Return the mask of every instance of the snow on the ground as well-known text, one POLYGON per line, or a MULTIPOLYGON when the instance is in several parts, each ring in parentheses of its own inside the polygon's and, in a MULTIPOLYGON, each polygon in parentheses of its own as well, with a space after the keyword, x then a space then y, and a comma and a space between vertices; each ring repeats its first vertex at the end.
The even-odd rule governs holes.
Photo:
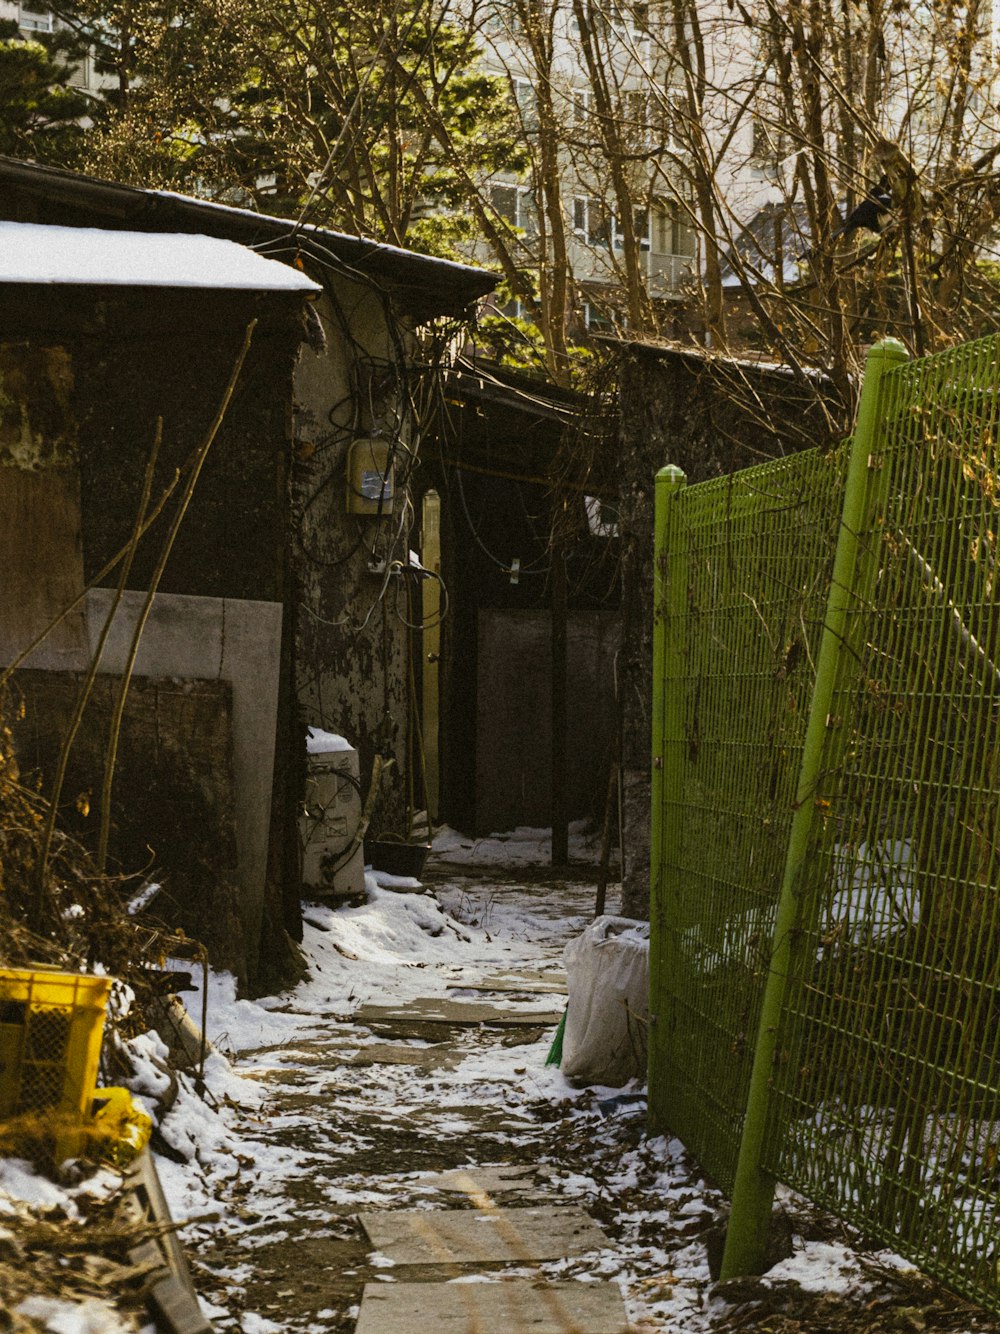
MULTIPOLYGON (((508 833, 495 833, 487 837, 475 838, 464 835, 445 825, 436 832, 432 846, 435 859, 441 865, 511 868, 548 865, 551 859, 551 830, 521 826, 508 833)), ((600 833, 590 821, 582 820, 569 823, 569 856, 571 862, 594 864, 599 854, 600 833)))
MULTIPOLYGON (((351 1021, 359 1005, 402 1005, 417 998, 475 999, 498 977, 522 990, 491 994, 490 1003, 523 1012, 561 1010, 559 994, 531 994, 530 980, 562 978, 561 950, 593 917, 593 885, 513 883, 509 867, 545 863, 546 831, 520 830, 502 840, 465 840, 448 830, 440 838, 439 864, 467 859, 483 869, 421 895, 411 884, 387 888, 385 877, 366 876, 367 901, 360 907, 305 906, 304 946, 309 978, 283 995, 255 1001, 238 998, 232 977, 215 973, 210 979, 208 1033, 216 1049, 206 1062, 206 1095, 198 1096, 191 1076, 180 1075, 175 1100, 158 1125, 158 1169, 174 1218, 190 1220, 183 1235, 200 1257, 238 1228, 239 1258, 202 1269, 199 1281, 212 1283, 209 1309, 219 1328, 253 1334, 350 1328, 350 1311, 329 1309, 329 1324, 274 1323, 274 1308, 260 1309, 257 1255, 306 1228, 338 1245, 357 1234, 351 1216, 365 1207, 440 1206, 448 1201, 416 1171, 395 1170, 381 1161, 378 1135, 392 1129, 421 1141, 486 1137, 506 1161, 534 1164, 560 1200, 584 1204, 610 1233, 605 1250, 525 1270, 551 1278, 618 1280, 636 1330, 700 1334, 719 1327, 729 1309, 709 1276, 705 1236, 722 1214, 723 1199, 706 1184, 678 1141, 645 1138, 642 1089, 574 1089, 546 1060, 553 1032, 514 1047, 469 1030, 451 1064, 429 1070, 402 1064, 352 1065, 360 1050, 387 1041, 351 1021), (316 1105, 330 1109, 323 1122, 317 1121, 316 1105)), ((839 1244, 797 1238, 795 1255, 771 1273, 769 1281, 827 1293, 864 1293, 869 1280, 859 1257, 839 1244)), ((0 1160, 0 1220, 18 1198, 74 1209, 73 1193, 35 1177, 25 1165, 0 1160)), ((154 1111, 164 1092, 165 1050, 155 1034, 131 1042, 135 1092, 154 1111)), ((101 1323, 65 1325, 66 1334, 106 1334, 101 1323)), ((53 1308, 47 1327, 60 1334, 62 1316, 53 1308)), ((410 1048, 432 1045, 412 1038, 410 1048)))
MULTIPOLYGON (((238 1189, 247 1263, 217 1273, 234 1294, 243 1331, 263 1317, 254 1311, 254 1255, 291 1229, 309 1224, 341 1237, 353 1212, 366 1207, 400 1207, 400 1199, 440 1208, 441 1196, 414 1173, 402 1176, 354 1166, 370 1147, 367 1126, 383 1124, 445 1137, 469 1135, 488 1113, 494 1141, 524 1146, 527 1160, 536 1154, 559 1198, 592 1208, 613 1234, 606 1251, 536 1267, 548 1278, 617 1279, 636 1329, 698 1334, 713 1328, 728 1309, 724 1298, 713 1294, 704 1237, 723 1209, 723 1199, 703 1181, 678 1141, 643 1137, 645 1106, 639 1089, 572 1089, 557 1069, 545 1065, 552 1033, 527 1046, 472 1042, 455 1068, 427 1071, 404 1065, 373 1065, 345 1080, 346 1062, 359 1044, 386 1041, 349 1025, 350 1015, 362 1004, 396 1005, 420 997, 475 997, 491 977, 510 972, 559 977, 561 949, 592 917, 592 886, 525 885, 519 892, 485 874, 438 887, 434 897, 385 889, 369 873, 366 904, 352 909, 307 905, 304 944, 310 977, 291 992, 262 1001, 238 1000, 229 978, 213 978, 208 1033, 230 1059, 209 1070, 209 1087, 221 1089, 228 1104, 209 1112, 186 1098, 167 1120, 165 1134, 172 1145, 192 1144, 195 1169, 163 1160, 159 1167, 177 1215, 210 1214, 213 1196, 238 1189), (313 1111, 275 1099, 262 1109, 261 1084, 279 1070, 301 1096, 335 1098, 337 1132, 323 1152, 296 1152, 287 1141, 310 1131, 313 1111), (318 1066, 310 1057, 316 1041, 332 1043, 328 1059, 318 1066), (541 1119, 558 1122, 558 1134, 539 1135, 539 1110, 549 1106, 541 1119), (304 1202, 303 1193, 320 1174, 321 1198, 304 1202), (212 1116, 226 1128, 209 1130, 212 1116)), ((844 1247, 799 1239, 796 1254, 773 1274, 804 1289, 864 1293, 867 1281, 863 1265, 844 1247)), ((438 859, 446 863, 470 853, 478 865, 545 863, 545 837, 523 829, 503 840, 468 841, 446 832, 438 859)), ((559 995, 544 995, 528 1004, 551 1011, 562 1007, 559 995)), ((522 1009, 526 1002, 493 995, 492 1002, 522 1009)), ((209 1238, 215 1224, 196 1225, 192 1235, 209 1238)))
POLYGON ((105 1168, 74 1186, 58 1184, 39 1174, 28 1160, 0 1157, 0 1219, 5 1215, 12 1216, 21 1212, 20 1205, 43 1214, 51 1211, 75 1222, 81 1218, 81 1203, 85 1208, 87 1199, 104 1199, 112 1195, 119 1185, 118 1174, 105 1168))
MULTIPOLYGON (((101 1298, 89 1298, 79 1303, 44 1295, 35 1295, 27 1298, 16 1306, 14 1313, 23 1320, 37 1322, 34 1327, 44 1329, 52 1334, 119 1334, 124 1328, 118 1313, 111 1304, 101 1298)), ((143 1327, 141 1334, 156 1334, 156 1325, 149 1324, 143 1327)), ((21 1324, 22 1329, 31 1327, 21 1324)))
MULTIPOLYGON (((24 1230, 80 1226, 79 1236, 85 1236, 85 1225, 95 1206, 113 1200, 120 1186, 120 1173, 103 1168, 75 1184, 57 1183, 40 1174, 28 1160, 0 1157, 0 1264, 14 1264, 18 1271, 14 1282, 2 1284, 12 1303, 9 1310, 0 1300, 0 1329, 45 1330, 55 1334, 133 1334, 139 1328, 134 1315, 117 1311, 113 1299, 86 1295, 53 1295, 51 1289, 54 1263, 70 1264, 69 1260, 53 1247, 43 1254, 48 1263, 24 1268, 24 1230), (11 1325, 11 1310, 18 1319, 11 1325)), ((156 1334, 151 1326, 146 1325, 139 1334, 156 1334)))

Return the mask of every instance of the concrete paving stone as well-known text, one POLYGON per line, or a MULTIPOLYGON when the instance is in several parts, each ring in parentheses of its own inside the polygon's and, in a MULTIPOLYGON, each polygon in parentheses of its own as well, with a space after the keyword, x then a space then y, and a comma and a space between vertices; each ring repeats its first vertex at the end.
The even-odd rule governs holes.
POLYGON ((476 1210, 387 1210, 357 1215, 373 1247, 395 1264, 408 1265, 453 1263, 459 1265, 505 1262, 521 1263, 564 1258, 604 1247, 608 1240, 593 1219, 578 1206, 544 1205, 484 1211, 476 1210))
POLYGON ((553 1025, 549 1025, 545 1028, 516 1030, 511 1030, 504 1034, 500 1040, 500 1045, 507 1048, 526 1045, 532 1045, 547 1037, 551 1038, 553 1025))
POLYGON ((491 1197, 509 1193, 533 1193, 545 1189, 546 1183, 537 1179, 539 1175, 547 1175, 542 1169, 506 1164, 491 1165, 474 1165, 445 1172, 421 1174, 414 1179, 414 1184, 425 1185, 446 1193, 459 1194, 470 1197, 480 1193, 491 1197))
POLYGON ((538 1027, 558 1024, 562 1017, 562 1011, 516 1010, 483 1002, 467 1002, 444 998, 419 998, 396 1006, 363 1005, 353 1013, 354 1023, 375 1027, 398 1023, 427 1022, 466 1027, 538 1027))
POLYGON ((566 1282, 549 1284, 527 1280, 480 1283, 366 1283, 355 1334, 627 1334, 629 1327, 620 1290, 615 1283, 566 1282))
POLYGON ((371 1044, 355 1051, 347 1064, 360 1067, 379 1065, 406 1065, 428 1070, 451 1070, 458 1064, 463 1054, 449 1044, 441 1043, 426 1047, 415 1047, 400 1043, 380 1042, 371 1044))
POLYGON ((550 974, 507 972, 481 980, 465 982, 459 979, 448 983, 448 991, 465 990, 478 993, 521 993, 535 995, 565 995, 567 989, 565 979, 550 974))

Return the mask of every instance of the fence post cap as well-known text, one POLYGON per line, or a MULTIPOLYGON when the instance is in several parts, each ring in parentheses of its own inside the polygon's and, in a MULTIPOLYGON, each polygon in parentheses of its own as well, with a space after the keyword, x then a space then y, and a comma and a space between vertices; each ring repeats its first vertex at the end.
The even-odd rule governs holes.
POLYGON ((678 489, 686 484, 686 474, 678 465, 667 465, 656 473, 656 486, 663 486, 673 489, 678 489))
POLYGON ((899 362, 909 360, 909 354, 902 341, 894 337, 887 337, 872 345, 867 354, 867 361, 870 365, 875 360, 887 362, 899 362))

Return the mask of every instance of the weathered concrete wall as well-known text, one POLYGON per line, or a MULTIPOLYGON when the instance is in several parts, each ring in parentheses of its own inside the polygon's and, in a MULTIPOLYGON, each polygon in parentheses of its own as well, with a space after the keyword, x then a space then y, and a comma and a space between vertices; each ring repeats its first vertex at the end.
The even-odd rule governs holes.
MULTIPOLYGON (((260 940, 264 909, 278 710, 283 609, 280 604, 158 594, 154 600, 140 642, 134 670, 137 677, 224 681, 231 689, 232 765, 225 780, 233 791, 241 936, 245 943, 260 940)), ((88 590, 80 607, 85 633, 72 655, 54 649, 48 638, 23 664, 27 668, 83 673, 94 657, 114 603, 114 591, 100 588, 88 590)), ((146 594, 128 590, 114 616, 101 656, 101 672, 117 675, 124 670, 146 594)), ((18 640, 10 640, 0 629, 0 663, 12 661, 18 640)), ((101 788, 99 773, 87 784, 94 794, 101 788)), ((101 808, 95 795, 90 803, 98 822, 101 808)), ((248 962, 240 961, 238 972, 246 979, 248 962)), ((191 734, 190 745, 198 746, 198 734, 191 734)), ((155 826, 148 834, 155 841, 155 826)))
POLYGON ((306 724, 343 735, 359 752, 362 785, 366 789, 375 751, 392 755, 397 762, 383 783, 383 796, 373 815, 372 830, 402 829, 405 801, 408 634, 405 624, 405 591, 401 577, 372 572, 371 566, 407 559, 411 516, 402 505, 413 424, 405 414, 405 375, 400 348, 393 338, 383 297, 370 287, 330 277, 326 294, 316 307, 326 346, 302 349, 295 377, 295 459, 292 482, 295 575, 298 592, 296 635, 296 686, 300 715, 306 724), (347 458, 352 440, 373 434, 395 447, 397 499, 393 513, 382 518, 347 514, 347 458))
MULTIPOLYGON (((202 442, 218 408, 250 320, 259 313, 255 303, 196 294, 183 303, 168 294, 115 303, 74 351, 80 433, 81 495, 85 574, 89 581, 129 539, 158 418, 163 418, 162 439, 153 487, 154 499, 202 442)), ((207 457, 161 582, 162 592, 268 601, 285 601, 289 544, 287 487, 292 377, 300 333, 292 323, 261 319, 223 424, 207 457)), ((134 589, 148 588, 167 527, 161 520, 140 547, 128 583, 134 589)))
POLYGON ((831 388, 818 381, 805 388, 785 370, 733 363, 634 343, 620 354, 621 471, 620 516, 622 539, 622 643, 619 667, 623 720, 622 745, 623 820, 626 865, 623 887, 623 912, 636 918, 649 915, 649 849, 653 562, 654 478, 667 463, 681 467, 691 484, 807 447, 831 443, 837 417, 831 388))
MULTIPOLYGON (((283 610, 280 604, 162 594, 155 598, 142 637, 135 668, 137 675, 227 682, 231 697, 232 775, 239 894, 238 910, 244 941, 253 942, 261 939, 266 887, 266 870, 273 782, 283 610)), ((126 595, 114 619, 102 659, 102 669, 115 674, 123 671, 145 595, 133 592, 126 595)), ((86 601, 89 657, 94 655, 113 603, 112 590, 91 590, 86 601)))
MULTIPOLYGON (((476 832, 481 835, 508 830, 521 823, 546 828, 551 821, 551 616, 548 611, 488 610, 479 612, 476 832)), ((570 819, 602 817, 615 729, 614 656, 618 646, 618 618, 614 612, 570 612, 567 622, 567 690, 569 715, 567 769, 567 805, 570 819)))

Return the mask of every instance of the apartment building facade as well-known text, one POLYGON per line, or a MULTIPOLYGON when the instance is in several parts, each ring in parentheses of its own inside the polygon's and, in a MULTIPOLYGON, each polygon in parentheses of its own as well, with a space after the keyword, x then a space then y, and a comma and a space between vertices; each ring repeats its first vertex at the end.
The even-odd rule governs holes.
MULTIPOLYGON (((559 208, 579 327, 606 328, 628 324, 625 287, 639 283, 647 306, 675 305, 698 279, 704 256, 691 185, 690 103, 683 69, 675 54, 670 14, 647 4, 561 0, 490 0, 475 15, 487 70, 508 82, 529 151, 529 169, 498 174, 488 182, 489 201, 521 266, 539 273, 556 261, 552 208, 559 208), (559 177, 555 190, 551 177, 553 160, 559 177)), ((730 111, 717 96, 713 105, 701 103, 699 128, 719 152, 718 167, 732 215, 746 222, 778 198, 779 166, 772 146, 749 118, 733 133, 730 111)), ((744 40, 735 42, 720 29, 711 29, 711 78, 730 86, 753 78, 755 55, 744 40)), ((526 313, 525 302, 511 302, 509 313, 526 313)), ((488 261, 485 246, 475 256, 488 261)))
MULTIPOLYGON (((60 20, 44 4, 43 0, 36 0, 31 4, 22 3, 18 0, 0 0, 0 20, 17 22, 21 35, 27 39, 56 32, 60 25, 60 20)), ((96 94, 109 85, 110 81, 107 76, 98 73, 92 51, 88 51, 74 60, 69 84, 85 92, 96 94)))

